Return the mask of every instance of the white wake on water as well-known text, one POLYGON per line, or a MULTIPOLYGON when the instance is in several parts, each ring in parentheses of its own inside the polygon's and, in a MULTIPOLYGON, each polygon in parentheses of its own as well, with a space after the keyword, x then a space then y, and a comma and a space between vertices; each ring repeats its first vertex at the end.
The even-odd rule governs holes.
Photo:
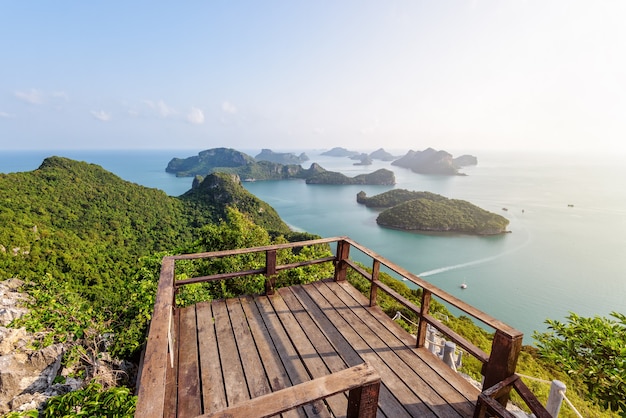
POLYGON ((478 259, 467 262, 438 268, 424 272, 418 274, 419 277, 425 277, 446 272, 452 270, 459 269, 489 262, 518 251, 530 244, 531 240, 531 235, 529 230, 524 226, 522 226, 522 230, 526 232, 526 240, 518 246, 502 252, 493 256, 478 259))

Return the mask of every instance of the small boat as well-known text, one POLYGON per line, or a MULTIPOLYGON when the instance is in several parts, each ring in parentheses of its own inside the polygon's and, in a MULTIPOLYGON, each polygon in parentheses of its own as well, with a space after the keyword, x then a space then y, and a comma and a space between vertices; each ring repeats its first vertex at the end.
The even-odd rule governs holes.
POLYGON ((464 281, 460 286, 461 289, 466 289, 467 287, 467 285, 464 281))
POLYGON ((508 208, 504 207, 501 209, 504 211, 508 211, 508 208))

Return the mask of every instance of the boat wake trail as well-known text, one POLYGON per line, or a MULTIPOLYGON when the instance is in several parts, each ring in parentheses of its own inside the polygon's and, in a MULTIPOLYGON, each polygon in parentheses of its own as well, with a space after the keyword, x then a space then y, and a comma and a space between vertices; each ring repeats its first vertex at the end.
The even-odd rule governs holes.
POLYGON ((518 251, 523 248, 530 244, 531 240, 531 236, 529 231, 525 227, 524 229, 527 234, 526 240, 518 246, 502 252, 493 256, 483 258, 459 264, 441 267, 439 268, 423 272, 418 274, 419 277, 425 277, 435 275, 452 270, 459 269, 472 266, 489 262, 518 251))

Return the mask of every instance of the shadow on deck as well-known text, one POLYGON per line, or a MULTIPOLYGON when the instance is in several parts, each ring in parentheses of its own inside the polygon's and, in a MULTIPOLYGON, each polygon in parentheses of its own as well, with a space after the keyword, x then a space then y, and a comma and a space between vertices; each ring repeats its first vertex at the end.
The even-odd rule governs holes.
MULTIPOLYGON (((160 283, 139 383, 137 417, 194 417, 198 416, 243 417, 282 415, 286 417, 339 416, 421 417, 459 417, 482 416, 487 412, 507 416, 501 405, 506 404, 511 386, 499 383, 513 376, 522 340, 522 334, 424 281, 347 238, 327 239, 233 251, 165 257, 163 264, 160 283), (254 274, 266 275, 266 294, 201 302, 191 306, 175 308, 175 288, 192 283, 223 280, 254 274), (500 384, 496 390, 481 392, 426 348, 425 336, 428 323, 483 363, 484 389, 500 384), (429 314, 430 297, 434 295, 494 329, 491 355, 487 355, 429 314), (175 260, 212 259, 256 252, 266 253, 265 268, 175 281, 175 260), (278 271, 330 262, 334 264, 334 278, 303 285, 296 285, 273 290, 278 271), (379 288, 416 313, 420 319, 417 336, 410 335, 385 314, 375 303, 379 288), (276 265, 276 251, 307 246, 336 244, 336 256, 285 265, 276 265), (378 280, 380 264, 423 289, 421 306, 415 306, 378 280), (344 279, 349 267, 370 281, 370 299, 364 296, 344 279), (371 272, 349 258, 350 247, 373 259, 371 272)), ((537 408, 536 400, 530 399, 531 407, 537 408)))

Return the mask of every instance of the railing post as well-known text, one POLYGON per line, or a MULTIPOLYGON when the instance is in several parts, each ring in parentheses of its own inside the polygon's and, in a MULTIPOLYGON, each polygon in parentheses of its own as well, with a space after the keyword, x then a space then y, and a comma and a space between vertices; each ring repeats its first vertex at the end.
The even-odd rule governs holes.
POLYGON ((378 287, 376 283, 379 278, 380 264, 380 260, 374 259, 373 263, 371 279, 370 296, 370 307, 377 305, 377 293, 378 287))
POLYGON ((425 344, 427 331, 427 327, 428 323, 425 321, 424 317, 428 314, 429 310, 430 302, 432 293, 424 288, 422 291, 422 297, 420 311, 420 317, 418 326, 417 335, 416 347, 423 347, 425 344))
POLYGON ((450 341, 446 341, 444 345, 442 358, 443 362, 451 368, 456 371, 456 363, 454 358, 454 354, 456 350, 456 344, 450 341))
POLYGON ((552 380, 550 390, 546 405, 546 409, 552 417, 558 417, 566 389, 566 385, 562 382, 558 380, 552 380))
MULTIPOLYGON (((501 381, 513 375, 515 371, 519 354, 521 350, 523 334, 519 333, 514 335, 506 335, 499 330, 496 330, 493 339, 491 352, 488 362, 484 364, 483 369, 484 380, 483 385, 483 390, 487 389, 495 385, 501 381)), ((503 390, 501 396, 495 399, 505 408, 509 400, 510 386, 507 389, 503 390)))
POLYGON ((265 292, 266 295, 273 295, 275 286, 276 274, 276 259, 277 257, 276 250, 266 250, 266 255, 265 292))
POLYGON ((377 382, 356 388, 349 391, 348 400, 348 406, 346 416, 348 418, 375 418, 377 414, 380 385, 380 379, 377 382))
POLYGON ((342 281, 346 279, 348 265, 343 261, 349 259, 350 244, 344 240, 337 241, 337 248, 334 279, 336 281, 342 281))

